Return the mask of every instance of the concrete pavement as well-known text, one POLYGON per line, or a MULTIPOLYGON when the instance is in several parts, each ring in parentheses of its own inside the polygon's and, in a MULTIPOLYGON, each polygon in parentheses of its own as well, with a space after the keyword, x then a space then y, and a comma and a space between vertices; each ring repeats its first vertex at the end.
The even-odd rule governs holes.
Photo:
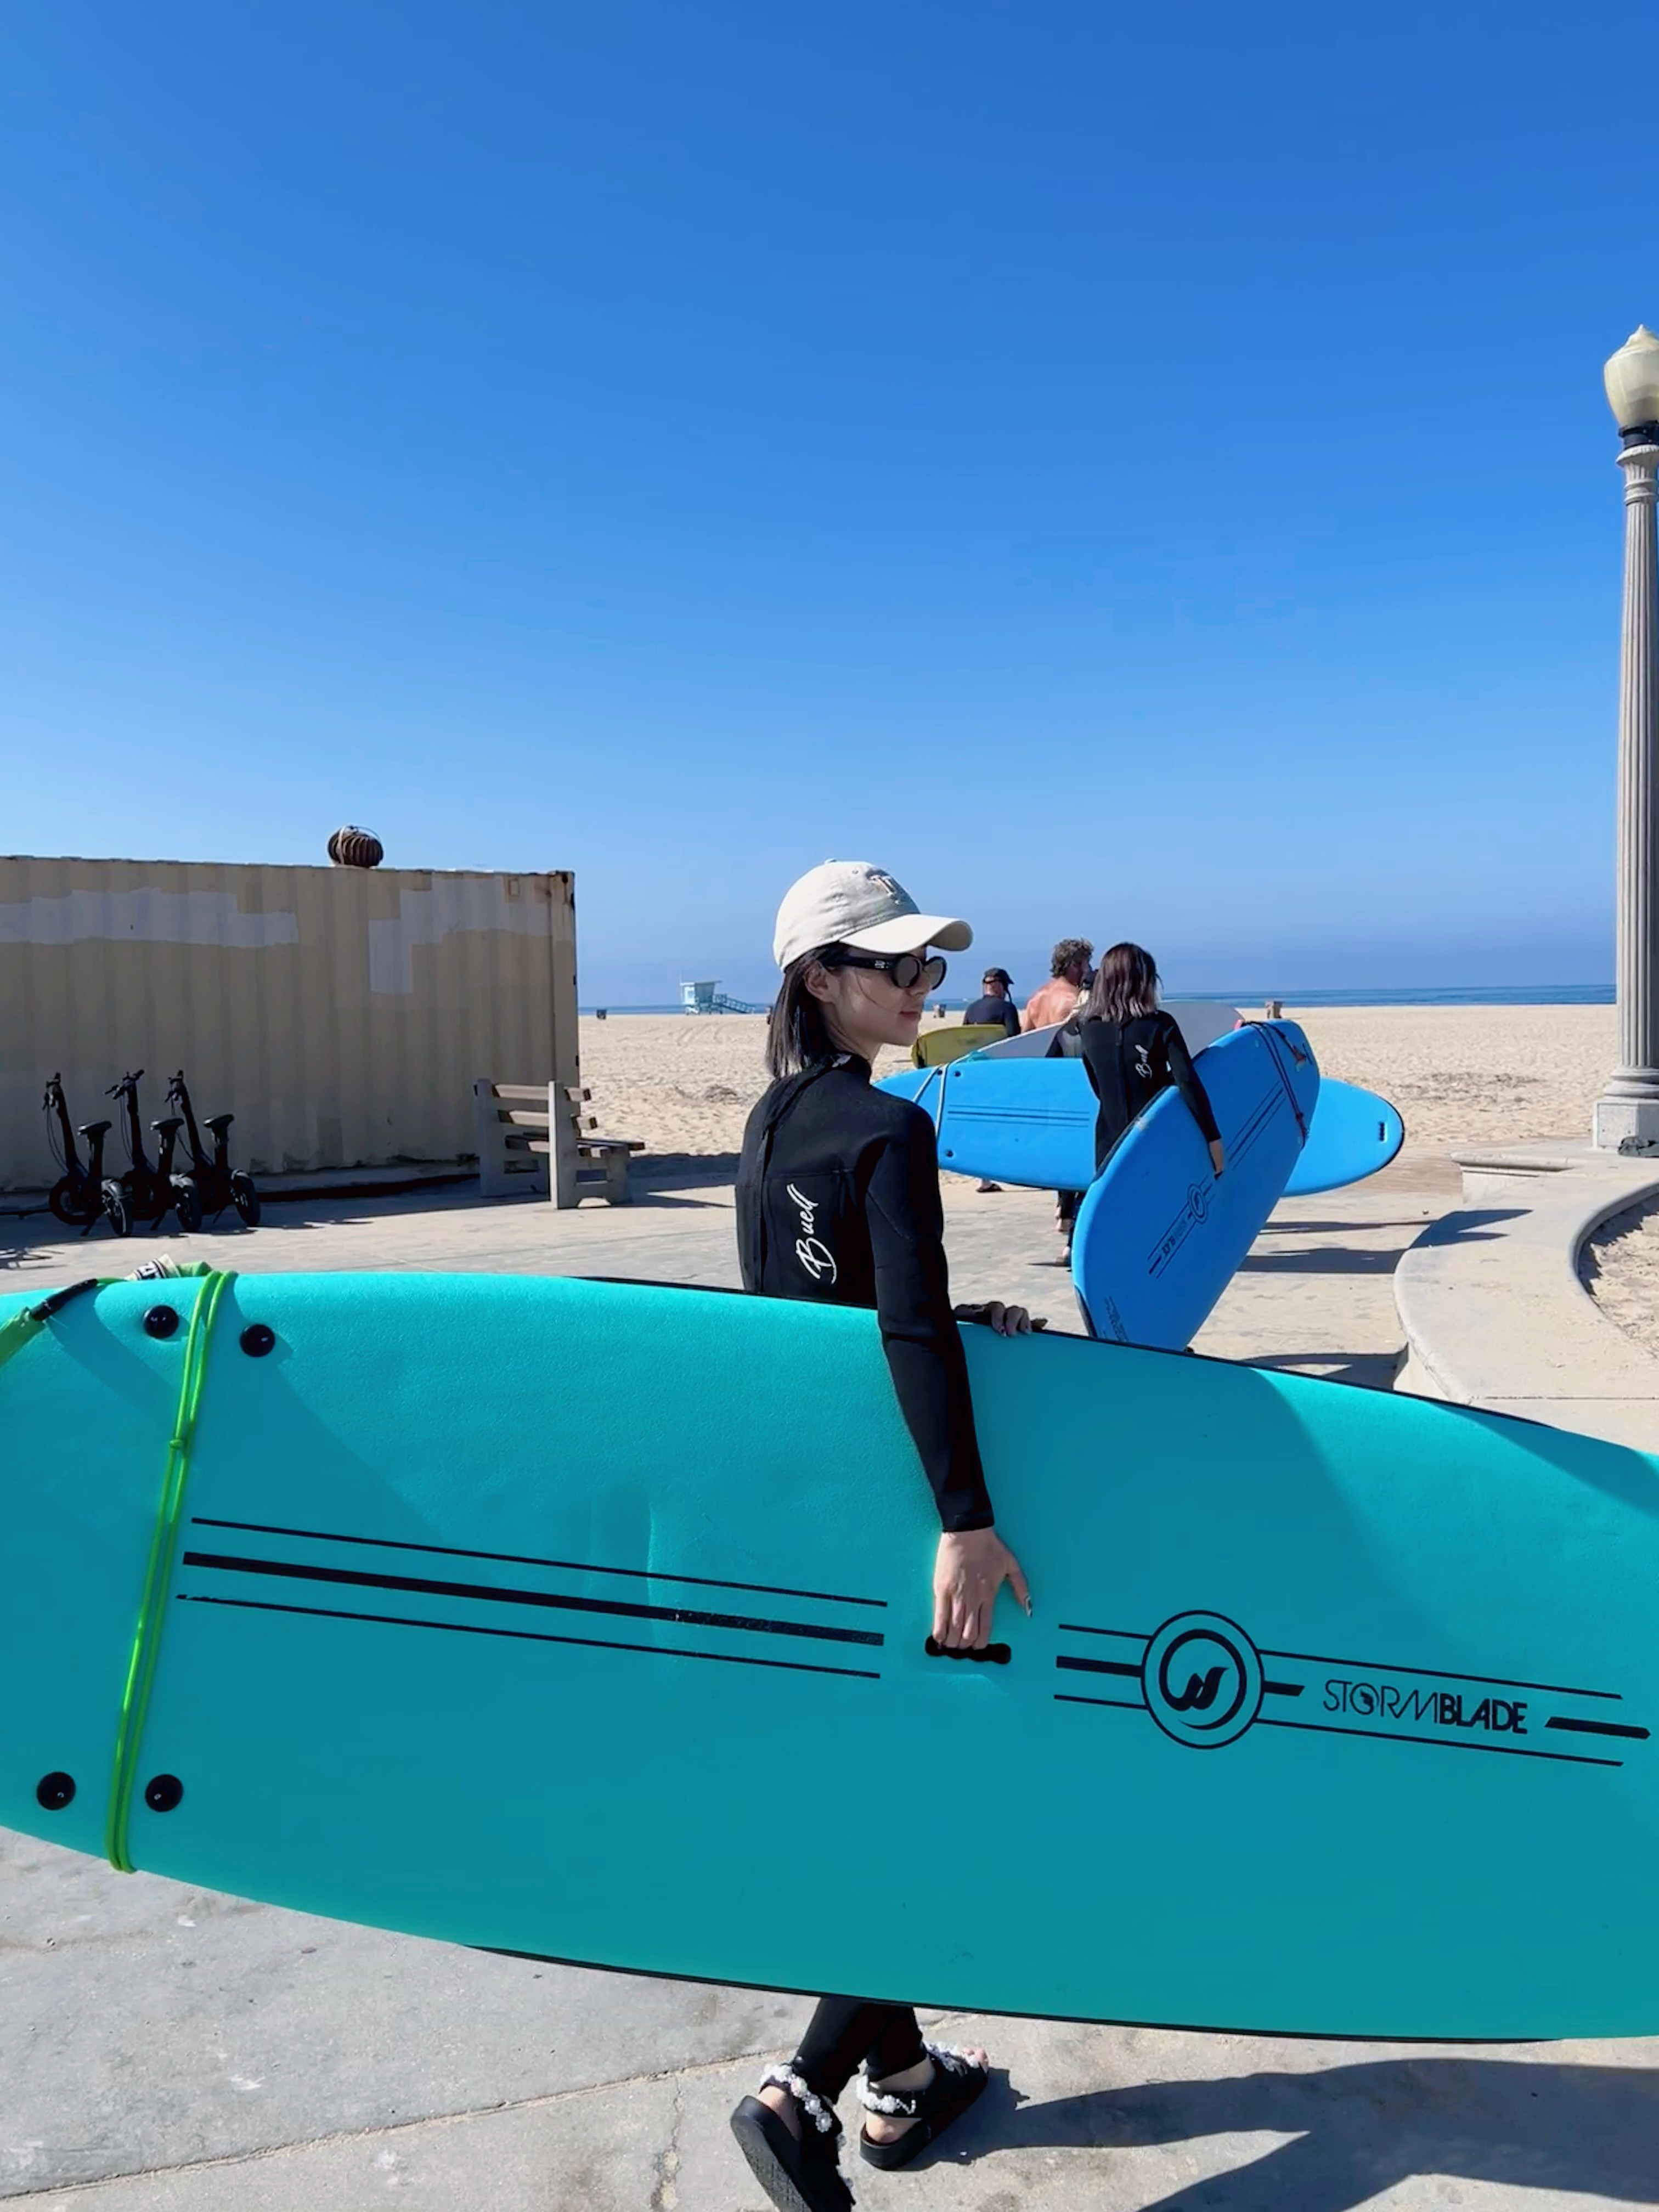
MULTIPOLYGON (((787 2049, 808 2009, 805 2000, 501 1960, 307 1917, 110 1869, 20 1837, 0 1837, 0 2195, 100 2212, 355 2212, 381 2203, 443 2212, 761 2212, 762 2200, 726 2130, 726 2113, 766 2061, 787 2049)), ((939 2024, 947 2040, 986 2042, 1000 2070, 988 2097, 933 2162, 899 2176, 854 2171, 861 2204, 924 2212, 1122 2211, 1206 2205, 1329 2212, 1352 2206, 1557 2208, 1659 2203, 1659 2042, 1425 2051, 951 2017, 939 2024)), ((647 1178, 647 1200, 627 1212, 477 1205, 465 1192, 276 1206, 258 1232, 165 1241, 173 1250, 246 1268, 426 1267, 626 1274, 719 1283, 735 1280, 729 1185, 647 1178)), ((1282 1207, 1203 1334, 1200 1348, 1387 1386, 1400 1349, 1390 1283, 1395 1257, 1457 1194, 1446 1163, 1404 1160, 1365 1187, 1282 1207)), ((1013 1296, 1076 1326, 1041 1194, 982 1194, 952 1180, 945 1198, 954 1283, 960 1297, 1013 1296)), ((0 1223, 0 1285, 127 1271, 143 1247, 28 1241, 47 1221, 0 1223)), ((793 1899, 782 1835, 775 1910, 874 1911, 880 1900, 862 1878, 836 1899, 793 1899)))

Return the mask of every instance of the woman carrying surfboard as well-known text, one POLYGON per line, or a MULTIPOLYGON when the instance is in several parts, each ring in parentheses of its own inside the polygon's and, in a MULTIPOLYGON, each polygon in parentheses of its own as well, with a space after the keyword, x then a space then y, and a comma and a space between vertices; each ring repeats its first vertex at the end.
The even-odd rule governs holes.
MULTIPOLYGON (((766 1064, 773 1080, 747 1123, 737 1186, 738 1237, 744 1287, 752 1293, 874 1309, 898 1401, 938 1505, 941 1527, 933 1577, 933 1639, 945 1651, 963 1654, 988 1643, 995 1596, 1005 1579, 1029 1613, 1030 1598, 1020 1566, 997 1534, 976 1440, 958 1319, 983 1322, 1006 1334, 1029 1330, 1030 1317, 1019 1305, 951 1306, 933 1124, 921 1108, 872 1088, 872 1064, 883 1046, 914 1043, 927 996, 943 981, 946 962, 928 949, 966 950, 973 933, 963 920, 924 915, 892 877, 868 864, 829 861, 797 881, 780 907, 773 952, 784 977, 769 1024, 766 1064)), ((839 2170, 836 2100, 862 2065, 860 2154, 879 2167, 905 2165, 976 2099, 989 2076, 987 2054, 927 2045, 911 2008, 825 1997, 789 2065, 772 2071, 732 2114, 732 2130, 756 2176, 781 2212, 847 2212, 854 2199, 839 2170)))
POLYGON ((1173 1085, 1178 1088, 1206 1140, 1216 1175, 1224 1169, 1224 1150, 1207 1094, 1174 1018, 1158 1006, 1159 976, 1152 956, 1139 945, 1126 942, 1111 946, 1101 959, 1088 1000, 1073 1023, 1068 1023, 1050 1048, 1050 1054, 1074 1052, 1081 1058, 1099 1103, 1096 1130, 1096 1171, 1097 1175, 1117 1143, 1161 1091, 1173 1085))

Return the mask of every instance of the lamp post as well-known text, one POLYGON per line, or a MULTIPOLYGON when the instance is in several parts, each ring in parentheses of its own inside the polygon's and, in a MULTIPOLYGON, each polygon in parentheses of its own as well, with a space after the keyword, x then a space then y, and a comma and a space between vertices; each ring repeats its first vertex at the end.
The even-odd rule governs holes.
POLYGON ((1593 1139, 1596 1147, 1632 1152, 1659 1152, 1659 568, 1656 560, 1656 476, 1659 470, 1659 338, 1642 325, 1606 365, 1604 386, 1623 441, 1619 463, 1625 473, 1626 534, 1620 700, 1616 894, 1617 904, 1616 992, 1619 1061, 1594 1109, 1593 1139))

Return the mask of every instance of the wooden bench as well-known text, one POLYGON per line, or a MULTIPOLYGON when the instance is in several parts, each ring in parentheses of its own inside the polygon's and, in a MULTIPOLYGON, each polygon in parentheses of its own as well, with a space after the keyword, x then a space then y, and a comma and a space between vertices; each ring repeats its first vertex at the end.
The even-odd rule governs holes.
POLYGON ((599 1135, 595 1118, 583 1110, 592 1099, 587 1088, 557 1085, 514 1085, 479 1078, 473 1085, 481 1195, 487 1198, 549 1194, 561 1209, 578 1206, 583 1197, 601 1198, 614 1205, 631 1202, 629 1171, 633 1153, 647 1149, 642 1140, 599 1135))

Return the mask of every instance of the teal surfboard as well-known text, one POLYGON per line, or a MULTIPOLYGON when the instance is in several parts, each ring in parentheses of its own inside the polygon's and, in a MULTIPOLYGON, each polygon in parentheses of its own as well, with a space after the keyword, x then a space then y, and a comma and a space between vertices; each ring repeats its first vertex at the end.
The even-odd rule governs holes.
POLYGON ((935 1522, 870 1315, 705 1291, 551 1279, 326 1274, 121 1285, 70 1299, 1 1365, 0 1821, 39 1837, 213 1888, 449 1941, 661 1973, 1038 2014, 1358 2036, 1529 2038, 1646 2033, 1659 2027, 1658 1468, 1636 1452, 1498 1417, 1208 1361, 1071 1340, 966 1334, 977 1419, 1000 1526, 1030 1572, 1036 1615, 998 1607, 1006 1663, 948 1662, 926 1651, 935 1522), (878 1911, 846 1885, 847 1850, 875 1822, 882 1837, 878 1911))

